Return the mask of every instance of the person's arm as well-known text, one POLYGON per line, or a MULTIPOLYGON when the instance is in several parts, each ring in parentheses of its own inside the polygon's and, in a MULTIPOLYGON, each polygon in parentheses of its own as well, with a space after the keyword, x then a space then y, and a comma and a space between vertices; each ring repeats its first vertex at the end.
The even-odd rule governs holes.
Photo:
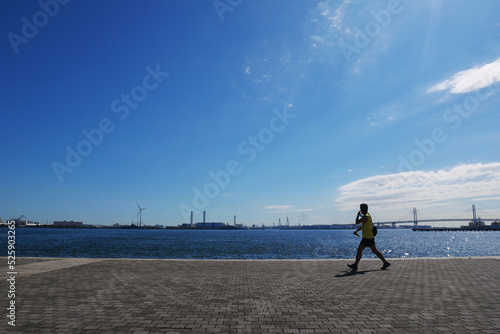
POLYGON ((366 222, 368 218, 359 211, 357 214, 356 219, 356 224, 360 224, 361 222, 361 225, 357 230, 352 233, 357 236, 360 237, 358 233, 361 229, 362 231, 362 224, 366 222))
POLYGON ((359 224, 367 221, 367 217, 364 215, 360 213, 362 212, 358 212, 356 218, 356 224, 359 224))

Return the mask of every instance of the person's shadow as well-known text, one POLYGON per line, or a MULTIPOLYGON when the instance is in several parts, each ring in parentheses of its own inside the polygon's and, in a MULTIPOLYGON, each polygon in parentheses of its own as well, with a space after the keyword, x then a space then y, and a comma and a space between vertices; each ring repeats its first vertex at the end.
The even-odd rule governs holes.
POLYGON ((333 277, 346 277, 358 275, 363 275, 368 272, 378 271, 376 270, 362 270, 364 271, 356 270, 351 270, 347 271, 343 274, 338 274, 333 277))

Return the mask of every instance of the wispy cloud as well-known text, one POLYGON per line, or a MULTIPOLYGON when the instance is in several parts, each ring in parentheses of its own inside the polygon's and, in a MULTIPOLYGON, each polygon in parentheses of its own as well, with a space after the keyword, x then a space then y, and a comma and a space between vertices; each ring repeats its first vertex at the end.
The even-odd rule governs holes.
POLYGON ((415 171, 385 175, 379 175, 355 181, 345 185, 339 188, 340 194, 336 199, 340 211, 351 211, 361 203, 366 202, 382 210, 395 210, 406 209, 416 206, 423 208, 437 206, 467 199, 492 198, 500 195, 500 162, 493 163, 463 164, 451 168, 428 172, 422 171, 415 171))
POLYGON ((292 207, 291 205, 273 205, 269 206, 264 207, 267 209, 271 209, 286 210, 292 207))
POLYGON ((435 85, 428 89, 428 93, 440 91, 446 91, 450 94, 460 94, 473 92, 492 85, 500 81, 500 58, 493 62, 466 70, 458 72, 447 79, 435 85))
POLYGON ((384 106, 374 111, 370 116, 366 118, 367 124, 370 126, 376 126, 385 125, 394 121, 400 118, 403 113, 403 109, 398 103, 394 102, 389 105, 384 106))
POLYGON ((346 24, 345 19, 347 9, 351 1, 349 0, 344 0, 340 5, 336 2, 326 1, 320 2, 313 11, 311 22, 316 29, 310 37, 313 47, 322 46, 333 46, 337 40, 346 34, 351 34, 352 32, 346 24))
POLYGON ((401 14, 409 5, 405 5, 383 2, 368 2, 345 0, 326 0, 321 2, 311 11, 310 28, 311 54, 321 61, 338 63, 342 59, 351 65, 350 70, 354 73, 360 74, 364 65, 376 63, 380 55, 387 53, 391 46, 401 33, 402 26, 395 22, 401 22, 401 14))
POLYGON ((292 207, 294 206, 288 205, 272 205, 270 206, 266 206, 265 209, 274 210, 276 210, 273 212, 282 213, 291 213, 302 212, 315 211, 312 209, 296 209, 292 207))
MULTIPOLYGON (((344 0, 337 8, 333 8, 332 4, 326 1, 319 3, 317 7, 320 12, 320 15, 326 19, 329 24, 328 25, 329 29, 334 29, 341 32, 344 28, 342 24, 345 16, 347 7, 351 1, 349 0, 344 0)), ((338 5, 338 2, 334 3, 338 5)))

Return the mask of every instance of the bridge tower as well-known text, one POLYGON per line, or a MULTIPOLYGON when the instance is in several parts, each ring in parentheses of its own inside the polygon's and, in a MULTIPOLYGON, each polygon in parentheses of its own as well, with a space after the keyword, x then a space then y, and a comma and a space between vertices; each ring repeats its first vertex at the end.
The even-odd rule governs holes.
POLYGON ((417 211, 416 207, 413 207, 413 219, 414 227, 418 227, 417 212, 417 211))

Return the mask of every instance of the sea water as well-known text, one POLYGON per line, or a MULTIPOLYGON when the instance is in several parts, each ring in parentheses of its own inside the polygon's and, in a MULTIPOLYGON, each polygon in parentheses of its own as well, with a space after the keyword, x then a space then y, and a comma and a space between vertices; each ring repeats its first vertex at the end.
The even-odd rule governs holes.
MULTIPOLYGON (((161 230, 139 229, 76 229, 54 228, 16 228, 16 256, 21 257, 139 258, 187 259, 354 259, 360 239, 352 234, 352 230, 187 230, 165 229, 161 230)), ((376 239, 377 248, 388 258, 451 257, 500 256, 500 231, 482 232, 457 231, 453 232, 415 232, 410 229, 380 229, 376 239)), ((0 228, 1 232, 4 236, 4 254, 7 255, 7 228, 0 228)), ((368 248, 364 254, 364 258, 376 257, 368 248)))

